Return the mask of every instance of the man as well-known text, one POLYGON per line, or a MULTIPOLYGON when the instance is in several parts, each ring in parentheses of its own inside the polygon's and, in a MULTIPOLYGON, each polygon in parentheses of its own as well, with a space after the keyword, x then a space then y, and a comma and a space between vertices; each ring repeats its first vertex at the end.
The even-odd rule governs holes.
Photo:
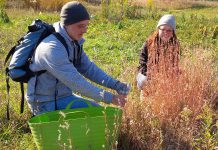
MULTIPOLYGON (((65 47, 54 35, 50 35, 41 42, 36 49, 30 69, 35 72, 42 70, 46 70, 46 72, 31 78, 28 83, 26 99, 34 115, 37 115, 45 112, 64 109, 70 101, 75 101, 71 108, 87 107, 86 100, 74 93, 78 93, 84 96, 92 99, 96 101, 101 101, 107 103, 112 103, 120 106, 124 106, 126 102, 126 97, 130 89, 128 85, 114 79, 105 73, 92 62, 89 60, 82 47, 84 42, 83 35, 86 33, 90 18, 86 8, 81 3, 74 1, 65 4, 62 8, 60 15, 60 21, 54 24, 55 29, 65 40, 68 46, 69 52, 69 57, 65 47), (95 86, 86 80, 85 77, 96 83, 106 87, 117 91, 118 95, 113 94, 95 86)), ((98 103, 90 102, 94 106, 98 106, 98 103)))

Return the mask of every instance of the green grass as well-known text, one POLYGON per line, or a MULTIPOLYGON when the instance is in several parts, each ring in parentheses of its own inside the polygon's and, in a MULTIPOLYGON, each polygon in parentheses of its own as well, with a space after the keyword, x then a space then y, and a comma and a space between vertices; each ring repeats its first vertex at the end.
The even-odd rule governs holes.
MULTIPOLYGON (((106 19, 101 17, 98 13, 92 14, 92 18, 89 27, 88 32, 85 36, 86 40, 87 40, 84 46, 85 51, 92 60, 104 70, 112 76, 121 80, 129 82, 133 85, 135 72, 131 72, 137 67, 139 58, 138 57, 141 46, 148 36, 155 28, 158 20, 161 15, 169 13, 175 13, 177 25, 177 35, 181 42, 182 48, 192 51, 193 47, 202 47, 214 52, 214 58, 217 58, 218 52, 217 48, 218 46, 218 40, 217 31, 214 31, 218 23, 218 17, 214 14, 218 14, 218 8, 203 8, 201 9, 171 10, 154 12, 151 12, 158 16, 147 15, 146 17, 141 17, 137 19, 130 19, 126 18, 119 21, 109 21, 106 19)), ((37 149, 33 141, 27 122, 31 115, 26 105, 25 106, 25 114, 19 114, 20 96, 19 85, 11 82, 10 106, 11 118, 10 122, 6 120, 6 89, 3 62, 7 53, 20 37, 26 33, 28 25, 36 18, 42 19, 47 22, 52 23, 59 20, 59 14, 54 12, 37 12, 32 10, 8 9, 7 12, 10 19, 10 23, 0 23, 0 66, 1 70, 0 75, 0 87, 1 91, 0 96, 0 103, 1 107, 0 114, 0 149, 37 149)), ((131 92, 135 100, 139 99, 139 94, 137 90, 134 86, 131 92)))

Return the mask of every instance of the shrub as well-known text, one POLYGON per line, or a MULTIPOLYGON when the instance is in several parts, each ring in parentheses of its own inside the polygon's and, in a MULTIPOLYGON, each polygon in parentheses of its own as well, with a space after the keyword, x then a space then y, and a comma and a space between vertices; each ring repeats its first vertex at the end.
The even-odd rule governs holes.
POLYGON ((121 20, 126 17, 131 18, 137 18, 142 17, 142 9, 143 11, 144 7, 142 7, 140 2, 137 2, 137 0, 102 0, 101 3, 102 12, 102 16, 110 20, 114 20, 119 22, 121 20))
POLYGON ((66 3, 70 1, 71 0, 48 0, 50 1, 46 0, 39 0, 40 5, 40 9, 45 10, 56 10, 57 11, 61 10, 62 6, 66 3))
POLYGON ((1 0, 0 3, 0 22, 7 23, 10 21, 8 16, 6 12, 5 13, 4 9, 6 5, 6 1, 5 0, 1 0))
POLYGON ((7 14, 4 10, 0 10, 0 22, 6 23, 10 22, 10 20, 7 14))
POLYGON ((36 10, 44 10, 55 11, 59 11, 65 3, 71 1, 69 0, 23 0, 26 7, 31 7, 36 10))

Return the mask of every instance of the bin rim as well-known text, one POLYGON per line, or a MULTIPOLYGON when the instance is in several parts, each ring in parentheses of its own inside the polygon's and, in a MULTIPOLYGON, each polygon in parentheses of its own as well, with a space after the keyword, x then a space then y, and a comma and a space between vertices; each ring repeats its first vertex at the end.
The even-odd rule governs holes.
MULTIPOLYGON (((106 110, 110 110, 110 109, 118 112, 117 113, 118 114, 120 113, 118 113, 119 111, 122 115, 122 109, 121 109, 117 107, 114 107, 107 106, 103 107, 93 107, 81 108, 69 109, 57 110, 49 112, 46 112, 33 117, 29 120, 28 119, 28 124, 31 125, 43 124, 55 122, 60 122, 60 118, 63 118, 61 114, 62 113, 79 112, 83 112, 85 110, 91 112, 93 110, 98 110, 103 112, 105 110, 106 112, 106 110), (57 120, 50 121, 34 122, 33 121, 44 116, 52 115, 53 114, 58 116, 57 120)), ((103 113, 100 115, 92 116, 88 116, 90 115, 86 112, 88 115, 86 116, 93 118, 99 117, 103 117, 104 115, 103 113)), ((86 117, 83 117, 79 118, 73 118, 65 120, 66 121, 70 120, 83 119, 88 118, 86 117)))

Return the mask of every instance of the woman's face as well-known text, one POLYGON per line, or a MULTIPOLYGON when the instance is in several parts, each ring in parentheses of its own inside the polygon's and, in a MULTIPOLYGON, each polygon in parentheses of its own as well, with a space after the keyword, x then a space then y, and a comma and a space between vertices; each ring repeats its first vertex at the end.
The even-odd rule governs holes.
POLYGON ((158 32, 159 36, 163 42, 168 42, 173 35, 173 28, 171 26, 167 25, 161 25, 158 30, 160 30, 158 32))

